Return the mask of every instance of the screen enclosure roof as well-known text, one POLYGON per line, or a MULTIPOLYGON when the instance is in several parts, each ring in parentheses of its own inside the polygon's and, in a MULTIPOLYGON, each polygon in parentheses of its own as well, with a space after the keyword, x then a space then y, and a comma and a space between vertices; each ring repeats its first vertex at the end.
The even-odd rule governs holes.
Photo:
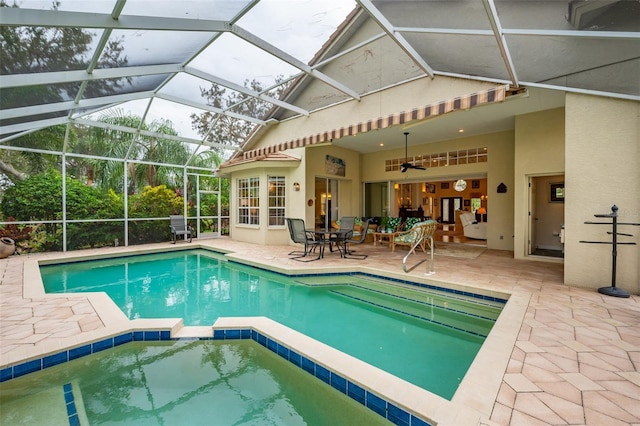
POLYGON ((140 0, 59 0, 54 7, 51 1, 27 0, 1 0, 0 146, 9 146, 16 137, 54 125, 104 126, 152 137, 165 137, 153 130, 102 123, 99 118, 119 110, 139 116, 147 123, 169 121, 177 134, 166 137, 183 142, 194 151, 218 148, 225 158, 239 150, 246 134, 213 137, 216 127, 235 123, 253 129, 287 118, 307 114, 414 78, 447 76, 468 78, 536 90, 569 91, 640 101, 640 2, 633 0, 435 0, 413 1, 329 0, 192 0, 188 1, 140 0), (367 46, 382 40, 408 57, 407 64, 388 64, 377 74, 355 75, 330 69, 337 58, 366 56, 367 46), (371 38, 353 41, 349 38, 361 25, 376 25, 371 38), (202 95, 214 85, 224 90, 230 101, 216 102, 202 95), (324 89, 315 97, 296 96, 311 81, 324 89), (192 119, 207 112, 210 119, 197 129, 192 119))

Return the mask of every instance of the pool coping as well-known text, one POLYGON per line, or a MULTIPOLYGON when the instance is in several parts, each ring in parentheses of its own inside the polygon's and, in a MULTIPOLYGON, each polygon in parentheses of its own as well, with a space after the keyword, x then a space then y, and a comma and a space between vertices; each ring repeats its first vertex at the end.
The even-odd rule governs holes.
POLYGON ((489 419, 521 325, 528 306, 530 294, 524 292, 514 291, 508 293, 501 289, 487 287, 481 288, 438 280, 431 276, 420 277, 360 266, 307 268, 292 271, 261 262, 244 259, 229 251, 194 244, 187 248, 181 247, 138 249, 108 253, 71 256, 67 253, 46 259, 26 261, 24 265, 23 298, 69 297, 69 294, 45 294, 39 270, 39 265, 153 253, 199 249, 215 252, 240 264, 249 265, 287 275, 342 273, 363 273, 396 280, 436 284, 446 288, 506 299, 507 303, 455 393, 451 401, 445 399, 356 359, 267 318, 256 317, 242 318, 220 318, 211 326, 184 326, 181 318, 149 319, 129 320, 105 293, 94 293, 72 294, 89 300, 105 327, 73 337, 47 342, 37 354, 32 351, 14 351, 8 359, 3 359, 2 368, 33 359, 45 357, 69 348, 84 345, 127 332, 150 330, 167 330, 173 338, 211 338, 215 330, 234 329, 248 327, 262 333, 374 392, 403 408, 434 424, 490 424, 489 419))

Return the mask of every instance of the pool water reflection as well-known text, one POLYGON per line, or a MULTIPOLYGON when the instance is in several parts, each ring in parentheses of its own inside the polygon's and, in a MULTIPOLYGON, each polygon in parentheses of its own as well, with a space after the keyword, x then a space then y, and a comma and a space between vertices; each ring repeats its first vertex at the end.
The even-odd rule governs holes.
POLYGON ((40 267, 46 292, 105 291, 129 318, 183 318, 185 325, 211 325, 219 317, 265 316, 445 398, 451 399, 503 306, 503 302, 423 290, 385 283, 382 279, 351 275, 330 275, 289 277, 223 260, 207 250, 185 250, 185 251, 46 266, 40 267))

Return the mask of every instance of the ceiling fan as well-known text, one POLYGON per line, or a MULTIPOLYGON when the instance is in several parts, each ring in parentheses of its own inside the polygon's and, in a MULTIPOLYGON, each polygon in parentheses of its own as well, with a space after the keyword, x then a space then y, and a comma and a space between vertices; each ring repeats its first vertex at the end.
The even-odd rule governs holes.
POLYGON ((425 170, 425 168, 420 166, 418 166, 408 162, 408 157, 407 150, 408 142, 407 138, 409 134, 409 132, 404 132, 405 138, 405 162, 401 164, 401 172, 404 173, 409 169, 411 168, 412 169, 425 170))

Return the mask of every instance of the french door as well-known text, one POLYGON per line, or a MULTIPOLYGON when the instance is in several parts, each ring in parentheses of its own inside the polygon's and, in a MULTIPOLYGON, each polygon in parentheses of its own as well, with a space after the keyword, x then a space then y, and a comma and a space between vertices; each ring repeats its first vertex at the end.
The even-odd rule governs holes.
POLYGON ((440 213, 441 222, 449 224, 455 223, 455 211, 462 208, 462 197, 440 197, 441 206, 440 213))

